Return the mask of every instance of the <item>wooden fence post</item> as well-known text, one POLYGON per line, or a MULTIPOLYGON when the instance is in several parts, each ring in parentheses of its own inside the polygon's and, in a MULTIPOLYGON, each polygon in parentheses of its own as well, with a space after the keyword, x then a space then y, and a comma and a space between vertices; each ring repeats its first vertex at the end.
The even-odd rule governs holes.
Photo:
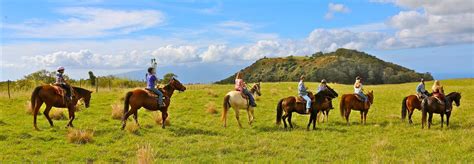
POLYGON ((9 100, 11 98, 10 93, 10 80, 7 81, 8 94, 9 100))
POLYGON ((98 93, 99 79, 100 78, 96 78, 96 93, 98 93))

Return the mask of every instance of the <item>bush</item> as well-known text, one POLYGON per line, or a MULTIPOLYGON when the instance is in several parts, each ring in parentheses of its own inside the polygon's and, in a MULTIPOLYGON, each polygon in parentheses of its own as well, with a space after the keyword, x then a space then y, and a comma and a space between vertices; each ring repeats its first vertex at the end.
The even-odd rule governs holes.
POLYGON ((205 105, 206 109, 206 112, 210 114, 218 114, 218 110, 217 112, 216 108, 217 110, 216 105, 215 103, 211 101, 212 102, 210 102, 205 105))
POLYGON ((68 132, 67 137, 68 142, 78 144, 83 144, 88 143, 93 141, 93 137, 94 133, 92 130, 84 130, 69 128, 68 132))
POLYGON ((112 110, 111 113, 112 118, 118 120, 122 119, 123 115, 123 105, 119 105, 118 103, 115 103, 111 105, 112 110))
POLYGON ((148 145, 139 146, 137 152, 137 163, 140 164, 149 164, 154 163, 155 159, 154 158, 154 151, 151 146, 150 144, 146 144, 148 145))

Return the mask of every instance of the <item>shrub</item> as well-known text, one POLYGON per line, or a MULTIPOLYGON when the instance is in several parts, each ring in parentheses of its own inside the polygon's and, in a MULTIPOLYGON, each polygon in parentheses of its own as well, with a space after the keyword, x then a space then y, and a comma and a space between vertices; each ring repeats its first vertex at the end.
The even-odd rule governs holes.
POLYGON ((94 133, 93 130, 84 130, 69 128, 67 136, 67 140, 71 143, 79 144, 83 144, 88 143, 93 141, 93 137, 94 133))
POLYGON ((119 105, 118 103, 115 103, 111 105, 112 111, 111 115, 113 119, 117 119, 118 120, 122 119, 123 115, 123 105, 119 105))
POLYGON ((151 146, 150 144, 146 144, 148 145, 139 146, 137 152, 137 163, 140 164, 149 164, 154 163, 155 159, 154 158, 154 151, 151 146))
POLYGON ((211 101, 212 102, 210 102, 205 105, 206 109, 206 112, 212 114, 218 114, 218 111, 216 109, 216 105, 215 103, 211 101))
MULTIPOLYGON (((152 116, 155 121, 158 125, 162 125, 162 117, 161 113, 157 112, 153 112, 152 116)), ((168 126, 170 125, 170 119, 169 114, 167 118, 165 121, 165 125, 168 126)))
POLYGON ((56 120, 63 120, 67 119, 64 113, 64 109, 60 109, 54 108, 50 110, 49 115, 50 118, 56 120))
POLYGON ((138 124, 137 125, 134 121, 132 122, 127 123, 127 126, 125 128, 126 131, 130 133, 137 134, 138 134, 138 131, 140 128, 138 124))

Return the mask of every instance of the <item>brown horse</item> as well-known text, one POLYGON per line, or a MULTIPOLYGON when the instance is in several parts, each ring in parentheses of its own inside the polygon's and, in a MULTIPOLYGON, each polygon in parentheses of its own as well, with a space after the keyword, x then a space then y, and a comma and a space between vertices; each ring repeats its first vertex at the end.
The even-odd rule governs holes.
POLYGON ((53 126, 53 122, 49 116, 49 113, 52 107, 63 108, 68 108, 69 117, 69 121, 66 127, 73 127, 72 123, 75 118, 75 107, 79 99, 83 99, 85 103, 86 108, 90 107, 89 106, 92 91, 77 87, 72 87, 73 99, 68 103, 65 102, 63 96, 59 94, 55 87, 50 85, 43 85, 35 88, 31 96, 31 109, 33 109, 34 125, 35 130, 39 130, 37 126, 37 115, 43 103, 45 103, 46 107, 43 113, 46 118, 51 126, 53 126))
MULTIPOLYGON (((124 103, 124 114, 122 120, 122 125, 121 129, 123 130, 125 128, 128 117, 133 114, 135 122, 139 125, 138 122, 138 118, 137 111, 142 107, 151 111, 155 111, 160 110, 162 113, 162 128, 165 128, 165 122, 168 115, 168 108, 170 104, 172 96, 175 90, 183 92, 187 89, 176 79, 172 78, 168 84, 160 90, 162 91, 165 98, 164 102, 166 107, 159 107, 158 105, 157 98, 153 96, 150 96, 149 92, 144 89, 136 89, 132 91, 127 92, 125 96, 124 103), (129 106, 131 107, 129 111, 129 106)), ((155 93, 150 93, 153 94, 155 93)))
POLYGON ((422 129, 423 129, 426 123, 426 118, 429 113, 428 123, 428 127, 429 129, 432 123, 432 119, 433 113, 435 113, 440 114, 441 118, 441 127, 443 127, 444 121, 444 114, 446 114, 447 119, 446 123, 448 127, 449 125, 449 120, 451 113, 453 100, 458 108, 460 105, 461 93, 456 92, 452 92, 446 96, 445 97, 448 103, 449 104, 440 104, 438 100, 434 97, 429 97, 423 100, 421 104, 422 110, 422 129), (448 113, 446 110, 445 105, 448 105, 448 108, 451 109, 448 113))
POLYGON ((330 100, 324 99, 324 100, 321 104, 320 109, 317 110, 319 111, 318 113, 319 117, 322 117, 322 122, 324 122, 324 120, 328 121, 328 116, 331 109, 330 104, 333 98, 339 97, 338 96, 337 92, 328 86, 327 87, 328 91, 327 96, 329 99, 330 100))
MULTIPOLYGON (((276 122, 277 125, 281 124, 281 120, 283 120, 285 129, 287 126, 286 120, 288 120, 288 123, 291 129, 293 125, 291 121, 293 111, 294 112, 304 115, 307 115, 306 111, 306 103, 301 102, 297 102, 297 98, 293 96, 289 96, 291 97, 284 98, 279 101, 277 105, 277 109, 276 122), (285 112, 283 115, 283 111, 285 112)), ((316 121, 318 112, 323 109, 329 107, 329 102, 325 97, 331 95, 330 91, 326 90, 318 93, 319 94, 314 95, 310 92, 308 92, 308 95, 312 101, 311 104, 310 114, 310 118, 307 127, 308 131, 312 123, 313 125, 313 130, 317 129, 316 128, 316 121)))
POLYGON ((366 117, 369 109, 374 100, 374 98, 373 91, 370 91, 367 95, 369 103, 369 107, 366 109, 364 106, 364 102, 359 100, 356 96, 356 94, 345 94, 341 97, 340 108, 341 116, 345 118, 348 126, 349 124, 349 118, 351 110, 355 110, 360 111, 361 117, 361 123, 365 124, 366 122, 366 117))
MULTIPOLYGON (((415 109, 421 110, 421 102, 416 95, 409 95, 402 100, 402 105, 401 116, 402 120, 406 120, 405 119, 408 111, 408 115, 409 123, 411 124, 413 123, 412 119, 412 115, 415 109)), ((427 96, 431 96, 431 94, 427 93, 426 94, 427 96)))

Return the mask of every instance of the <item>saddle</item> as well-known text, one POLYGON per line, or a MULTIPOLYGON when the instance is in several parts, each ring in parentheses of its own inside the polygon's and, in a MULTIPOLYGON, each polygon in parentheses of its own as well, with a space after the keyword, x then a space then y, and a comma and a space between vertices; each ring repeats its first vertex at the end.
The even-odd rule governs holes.
POLYGON ((357 94, 353 94, 359 101, 364 102, 365 102, 363 98, 359 95, 357 94))
POLYGON ((60 86, 52 84, 49 85, 52 86, 54 89, 55 93, 63 97, 65 96, 66 91, 60 86))
MULTIPOLYGON (((158 98, 158 95, 156 94, 152 91, 147 88, 142 89, 148 94, 148 96, 156 98, 158 98)), ((163 90, 160 88, 157 89, 160 90, 163 94, 163 90)), ((165 95, 164 97, 163 95, 163 99, 166 99, 165 95)))
POLYGON ((296 103, 306 103, 306 101, 303 97, 299 96, 296 98, 296 103))
POLYGON ((433 93, 433 97, 437 99, 440 104, 444 105, 445 103, 445 97, 440 93, 433 93))

